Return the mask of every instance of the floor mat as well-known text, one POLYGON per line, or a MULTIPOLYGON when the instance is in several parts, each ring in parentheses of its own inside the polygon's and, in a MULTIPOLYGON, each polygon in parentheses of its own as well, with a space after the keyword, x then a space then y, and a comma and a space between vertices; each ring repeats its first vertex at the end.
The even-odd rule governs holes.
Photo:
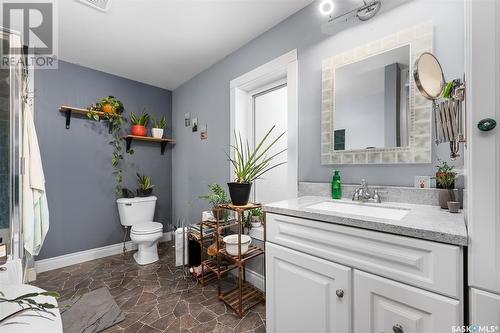
POLYGON ((63 331, 66 333, 87 333, 100 332, 107 328, 112 326, 124 320, 125 316, 111 295, 107 288, 100 288, 82 295, 74 297, 66 301, 60 302, 59 304, 63 325, 63 331))

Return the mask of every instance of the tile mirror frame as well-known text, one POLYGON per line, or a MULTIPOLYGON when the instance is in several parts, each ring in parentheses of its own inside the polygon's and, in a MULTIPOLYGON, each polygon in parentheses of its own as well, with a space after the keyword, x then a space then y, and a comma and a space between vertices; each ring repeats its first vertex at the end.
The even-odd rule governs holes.
POLYGON ((421 96, 413 79, 413 72, 415 61, 423 52, 432 52, 434 39, 432 22, 429 22, 403 30, 367 44, 336 55, 323 61, 322 68, 322 95, 321 118, 321 165, 343 165, 356 164, 360 165, 373 164, 425 164, 432 163, 432 103, 421 96), (350 150, 334 151, 335 90, 335 70, 339 68, 406 45, 410 45, 410 108, 409 145, 405 147, 350 150))

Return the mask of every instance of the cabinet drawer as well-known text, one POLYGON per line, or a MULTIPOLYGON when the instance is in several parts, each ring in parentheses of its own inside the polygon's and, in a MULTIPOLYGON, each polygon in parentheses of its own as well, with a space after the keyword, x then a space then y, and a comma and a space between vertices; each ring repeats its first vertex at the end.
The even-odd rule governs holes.
POLYGON ((396 280, 443 294, 457 299, 461 298, 462 268, 461 247, 406 237, 328 223, 275 214, 266 214, 267 238, 269 242, 277 244, 322 258, 387 277, 396 280))
POLYGON ((443 332, 451 332, 452 326, 461 326, 460 306, 459 301, 377 276, 354 270, 354 332, 365 333, 391 333, 395 332, 414 333, 443 332))
POLYGON ((308 333, 351 333, 351 301, 352 297, 351 278, 351 268, 329 262, 322 259, 283 247, 268 243, 266 243, 266 303, 267 332, 308 333))

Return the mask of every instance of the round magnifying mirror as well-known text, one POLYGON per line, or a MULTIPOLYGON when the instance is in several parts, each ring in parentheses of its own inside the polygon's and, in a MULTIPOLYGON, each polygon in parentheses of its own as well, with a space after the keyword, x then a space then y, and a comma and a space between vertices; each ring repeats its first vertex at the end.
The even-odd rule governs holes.
POLYGON ((415 64, 414 77, 417 86, 421 94, 428 99, 433 100, 438 99, 442 94, 445 87, 445 80, 441 65, 435 56, 428 52, 424 52, 417 60, 415 64))

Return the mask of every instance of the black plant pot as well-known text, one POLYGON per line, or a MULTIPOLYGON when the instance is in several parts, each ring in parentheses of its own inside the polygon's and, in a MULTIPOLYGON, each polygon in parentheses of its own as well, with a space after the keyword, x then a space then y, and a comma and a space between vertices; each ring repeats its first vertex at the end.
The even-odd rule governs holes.
POLYGON ((236 206, 243 206, 247 204, 249 200, 252 184, 253 183, 242 183, 230 182, 232 183, 228 183, 228 186, 231 199, 233 205, 236 206))
POLYGON ((140 197, 147 197, 152 195, 153 189, 151 188, 146 190, 138 189, 137 192, 137 196, 140 197))

